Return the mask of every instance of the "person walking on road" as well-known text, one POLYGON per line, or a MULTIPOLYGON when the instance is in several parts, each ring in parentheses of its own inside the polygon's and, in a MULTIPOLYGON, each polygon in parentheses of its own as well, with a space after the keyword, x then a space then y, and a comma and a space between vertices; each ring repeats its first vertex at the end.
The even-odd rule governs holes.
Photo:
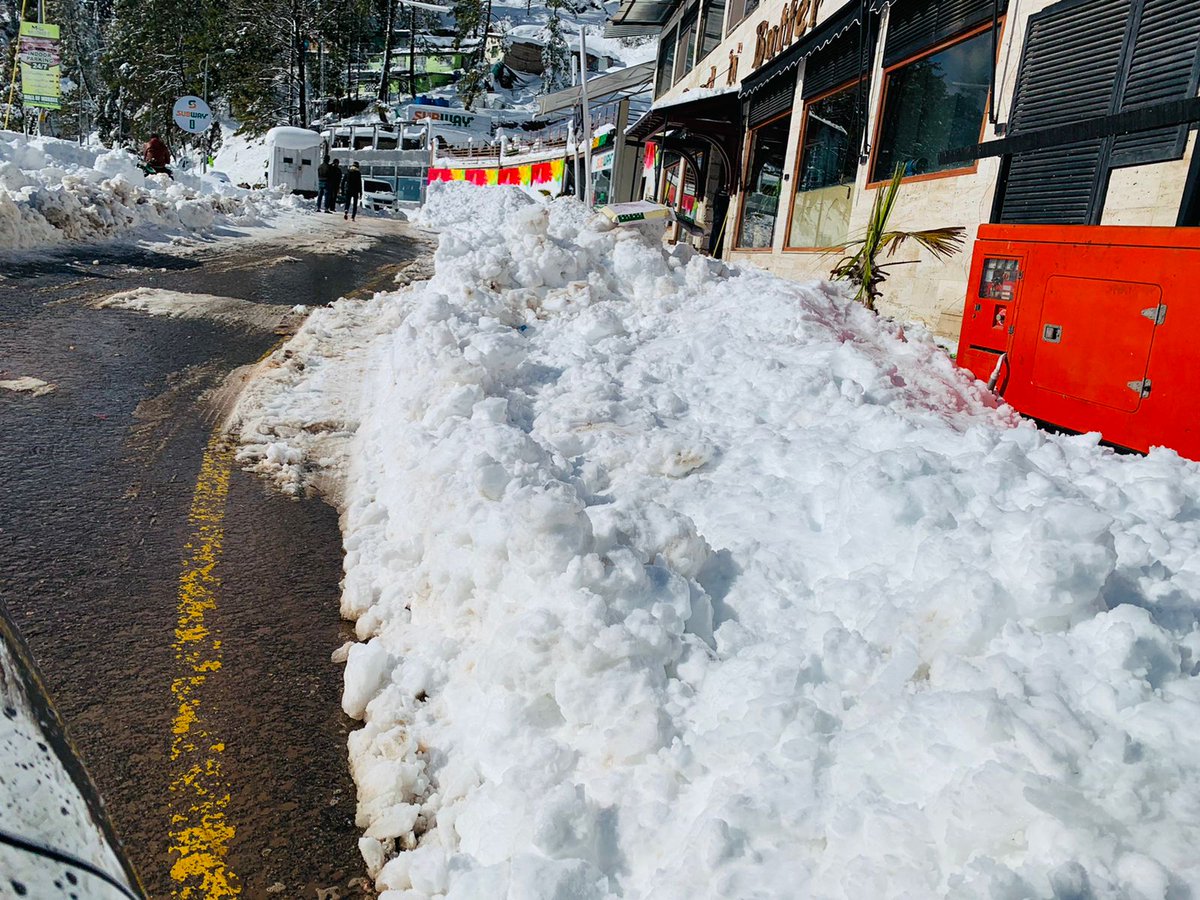
POLYGON ((338 159, 334 157, 327 172, 326 179, 327 192, 325 210, 327 212, 335 212, 343 177, 343 173, 338 159))
POLYGON ((329 203, 327 186, 328 184, 328 174, 331 167, 328 156, 326 156, 318 168, 317 176, 318 182, 318 188, 316 200, 316 211, 327 211, 329 203))
POLYGON ((362 190, 362 180, 360 168, 358 162, 353 162, 345 175, 345 189, 346 199, 344 219, 356 220, 357 211, 362 190))

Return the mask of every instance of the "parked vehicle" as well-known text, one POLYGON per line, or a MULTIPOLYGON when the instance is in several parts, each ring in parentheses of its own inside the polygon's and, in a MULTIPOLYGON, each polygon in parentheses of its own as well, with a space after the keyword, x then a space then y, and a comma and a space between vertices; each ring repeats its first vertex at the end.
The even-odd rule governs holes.
POLYGON ((393 188, 388 182, 369 178, 364 180, 362 202, 363 208, 375 211, 390 211, 396 209, 397 197, 393 188))
POLYGON ((289 187, 292 192, 314 197, 317 192, 317 171, 323 152, 323 137, 318 132, 287 126, 280 126, 267 131, 266 142, 268 151, 267 162, 267 184, 271 187, 283 185, 289 187))

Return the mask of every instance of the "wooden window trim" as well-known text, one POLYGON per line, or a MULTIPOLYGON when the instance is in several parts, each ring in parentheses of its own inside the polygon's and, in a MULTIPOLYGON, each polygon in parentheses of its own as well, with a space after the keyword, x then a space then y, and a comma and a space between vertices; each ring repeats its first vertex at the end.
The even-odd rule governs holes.
POLYGON ((748 129, 743 148, 743 167, 740 180, 741 186, 738 202, 738 213, 736 222, 735 239, 731 250, 735 252, 770 253, 774 252, 774 233, 772 237, 772 246, 765 248, 745 248, 741 247, 744 206, 747 193, 747 176, 750 163, 750 150, 755 132, 775 123, 786 117, 791 117, 791 110, 787 110, 759 124, 753 128, 748 129))
MULTIPOLYGON (((871 180, 879 150, 879 140, 886 107, 887 93, 894 72, 914 62, 988 32, 993 25, 988 21, 976 27, 946 40, 885 68, 882 73, 880 98, 876 120, 872 136, 872 147, 868 164, 867 183, 864 190, 872 190, 888 183, 890 179, 871 180)), ((925 182, 946 178, 977 174, 980 162, 976 159, 971 165, 943 171, 905 177, 901 180, 902 184, 925 182)), ((997 23, 998 33, 996 42, 997 56, 993 63, 994 68, 998 64, 1004 40, 1007 14, 999 18, 997 23)), ((985 110, 980 127, 978 141, 982 142, 986 133, 988 122, 985 110)), ((991 90, 986 101, 991 102, 991 90)))
MULTIPOLYGON (((865 75, 861 78, 852 80, 803 101, 801 116, 801 125, 796 153, 792 170, 793 180, 798 175, 808 126, 809 106, 836 94, 853 87, 862 82, 869 82, 869 75, 865 75)), ((787 223, 787 230, 785 234, 783 252, 804 253, 820 253, 845 250, 845 245, 825 247, 791 246, 787 243, 790 235, 798 191, 793 190, 787 223)), ((857 179, 851 189, 856 189, 857 179)), ((869 92, 865 97, 869 101, 869 92)), ((869 116, 869 102, 867 112, 869 116)))

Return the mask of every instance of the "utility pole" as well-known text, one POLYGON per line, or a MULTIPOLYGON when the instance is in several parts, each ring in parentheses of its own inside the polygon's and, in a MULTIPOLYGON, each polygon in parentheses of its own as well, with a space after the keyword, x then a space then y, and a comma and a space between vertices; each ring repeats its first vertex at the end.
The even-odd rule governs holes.
POLYGON ((580 96, 582 107, 582 122, 584 153, 584 203, 590 206, 592 202, 592 168, 591 161, 592 127, 589 100, 587 90, 587 61, 585 27, 581 22, 579 26, 580 48, 580 96))
POLYGON ((415 40, 416 18, 416 6, 410 7, 410 31, 409 54, 409 91, 411 99, 415 101, 416 93, 415 68, 415 40))

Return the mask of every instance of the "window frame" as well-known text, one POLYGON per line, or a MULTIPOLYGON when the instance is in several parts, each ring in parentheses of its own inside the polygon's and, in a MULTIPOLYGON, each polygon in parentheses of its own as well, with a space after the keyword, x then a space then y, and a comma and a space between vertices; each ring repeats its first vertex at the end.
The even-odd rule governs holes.
POLYGON ((679 35, 678 20, 665 30, 665 35, 673 35, 670 40, 660 39, 656 61, 655 99, 661 96, 674 87, 675 81, 674 73, 676 62, 677 47, 679 35), (672 54, 671 62, 664 72, 661 62, 662 49, 666 46, 670 46, 672 54), (660 77, 664 83, 659 83, 660 77))
MULTIPOLYGON (((869 89, 870 73, 865 73, 861 78, 849 81, 803 101, 801 126, 792 170, 793 180, 798 177, 805 145, 809 121, 809 106, 832 96, 855 87, 861 83, 866 83, 867 87, 864 96, 869 106, 870 93, 869 89)), ((797 198, 800 192, 794 188, 791 192, 791 201, 787 220, 783 252, 807 253, 845 250, 845 244, 826 247, 792 246, 788 245, 797 198)), ((867 123, 864 121, 862 132, 859 136, 860 147, 863 134, 867 132, 867 123)), ((856 192, 858 180, 857 173, 852 189, 856 192)), ((860 170, 862 166, 861 157, 855 168, 860 170)), ((864 111, 864 115, 869 115, 869 108, 864 111)))
POLYGON ((743 22, 747 19, 746 6, 746 0, 727 0, 726 13, 726 27, 722 39, 743 22))
MULTIPOLYGON (((733 242, 730 252, 745 253, 774 253, 775 234, 773 229, 771 246, 755 248, 741 246, 744 217, 744 208, 748 193, 746 186, 748 182, 749 169, 752 162, 751 155, 754 137, 756 132, 776 123, 782 119, 792 117, 793 110, 789 109, 753 127, 748 129, 743 147, 743 163, 740 182, 741 186, 738 199, 736 225, 733 242)), ((784 159, 784 168, 781 174, 781 184, 789 184, 787 164, 788 159, 785 148, 784 159)), ((779 214, 777 209, 776 222, 778 224, 779 214)))
POLYGON ((672 87, 695 69, 699 61, 697 57, 700 21, 701 4, 698 0, 684 9, 676 24, 677 33, 674 63, 674 76, 672 82, 672 87), (685 44, 684 37, 689 28, 692 29, 691 41, 685 44), (687 61, 690 42, 691 64, 687 61), (691 15, 693 21, 685 25, 691 15))
POLYGON ((705 26, 707 22, 707 18, 714 0, 701 0, 697 29, 697 42, 695 68, 699 68, 700 64, 709 56, 719 50, 726 36, 725 22, 730 6, 730 0, 721 0, 723 6, 721 14, 721 26, 719 36, 715 45, 708 52, 703 52, 705 33, 705 26))
MULTIPOLYGON (((933 45, 884 69, 881 80, 880 97, 876 112, 865 190, 872 190, 888 183, 890 179, 871 180, 880 148, 880 140, 888 93, 893 73, 913 63, 988 32, 993 28, 990 20, 985 22, 944 41, 933 45)), ((976 159, 970 165, 931 173, 907 176, 901 179, 902 184, 913 183, 966 175, 977 174, 980 162, 976 159)), ((1001 52, 1005 35, 1006 15, 997 19, 996 58, 991 62, 994 68, 997 64, 1001 52)), ((987 107, 981 118, 978 141, 983 142, 988 125, 987 107)), ((997 85, 993 84, 985 99, 989 105, 997 85)))

